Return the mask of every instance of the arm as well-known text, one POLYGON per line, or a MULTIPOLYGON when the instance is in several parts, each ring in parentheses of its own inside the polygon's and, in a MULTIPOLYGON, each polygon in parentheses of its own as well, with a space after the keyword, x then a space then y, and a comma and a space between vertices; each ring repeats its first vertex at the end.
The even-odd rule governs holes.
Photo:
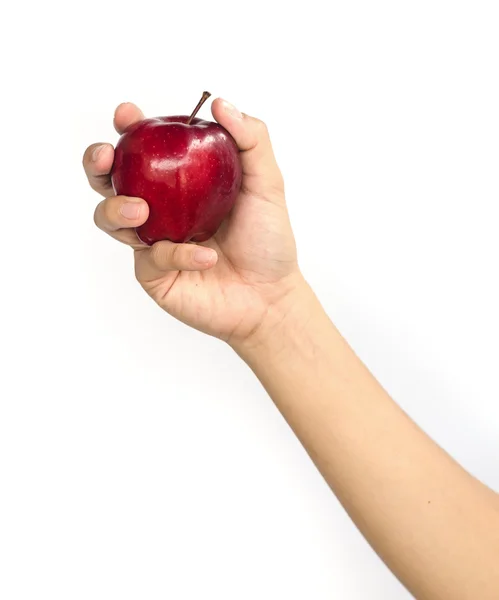
MULTIPOLYGON (((283 182, 265 125, 218 98, 211 107, 215 119, 230 132, 239 147, 243 173, 243 187, 230 216, 213 237, 200 246, 162 241, 149 248, 139 241, 133 229, 146 221, 149 208, 143 199, 114 196, 109 176, 114 154, 111 144, 98 144, 88 147, 83 162, 91 187, 106 198, 96 206, 95 222, 106 233, 134 249, 135 274, 142 287, 162 309, 190 326, 227 341, 253 369, 360 530, 388 566, 417 597, 432 600, 486 600, 499 598, 499 497, 469 475, 419 429, 387 395, 335 329, 301 275, 297 263, 295 243, 287 213, 283 182)), ((115 127, 119 133, 144 116, 136 106, 124 103, 115 112, 115 127)))
POLYGON ((234 347, 256 374, 361 532, 392 571, 417 598, 450 600, 471 599, 491 600, 499 598, 499 497, 465 471, 411 421, 392 400, 357 357, 328 318, 311 290, 303 282, 290 296, 269 310, 265 319, 250 339, 234 347))

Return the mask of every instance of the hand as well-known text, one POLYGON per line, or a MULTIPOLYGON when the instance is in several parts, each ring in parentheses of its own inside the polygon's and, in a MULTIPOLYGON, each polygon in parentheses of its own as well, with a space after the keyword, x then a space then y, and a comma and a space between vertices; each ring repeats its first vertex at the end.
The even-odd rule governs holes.
MULTIPOLYGON (((134 230, 148 219, 148 205, 143 199, 114 196, 110 175, 114 154, 111 144, 93 144, 84 153, 83 164, 92 188, 107 198, 96 207, 95 222, 98 227, 116 239, 131 246, 134 251, 136 277, 146 292, 167 312, 188 325, 233 344, 244 342, 257 330, 271 310, 285 301, 302 280, 297 263, 296 249, 286 207, 283 180, 275 159, 266 126, 260 120, 242 114, 227 102, 217 98, 212 105, 213 117, 232 134, 239 148, 243 171, 242 187, 233 209, 214 237, 201 244, 177 244, 167 241, 159 242, 150 247, 140 242, 134 230)), ((135 105, 127 103, 117 107, 114 119, 115 129, 121 134, 132 124, 143 119, 143 114, 135 105)))

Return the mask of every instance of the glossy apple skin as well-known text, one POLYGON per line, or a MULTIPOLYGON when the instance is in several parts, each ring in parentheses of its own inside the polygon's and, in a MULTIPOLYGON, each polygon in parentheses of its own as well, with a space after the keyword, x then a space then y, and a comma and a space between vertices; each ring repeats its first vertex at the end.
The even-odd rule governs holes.
POLYGON ((188 116, 174 116, 147 119, 133 125, 126 130, 117 143, 111 177, 115 194, 142 198, 147 201, 150 211, 148 221, 136 229, 140 240, 149 245, 161 240, 170 240, 174 242, 204 241, 214 235, 234 204, 241 185, 241 165, 238 148, 229 133, 217 123, 195 119, 187 126, 188 116))

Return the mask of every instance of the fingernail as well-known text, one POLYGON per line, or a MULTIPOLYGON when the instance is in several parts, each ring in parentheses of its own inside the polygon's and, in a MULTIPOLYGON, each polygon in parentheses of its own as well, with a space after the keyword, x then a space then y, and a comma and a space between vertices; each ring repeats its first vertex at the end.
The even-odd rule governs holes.
POLYGON ((104 144, 97 146, 94 150, 92 154, 92 160, 95 162, 98 158, 103 148, 104 148, 104 144))
POLYGON ((222 100, 224 111, 230 115, 235 118, 240 119, 242 118, 242 113, 233 105, 225 100, 222 100))
POLYGON ((202 247, 198 247, 194 254, 194 261, 198 263, 203 264, 212 263, 216 257, 215 251, 209 248, 202 247))
POLYGON ((128 202, 121 205, 120 210, 121 215, 126 218, 132 220, 136 220, 139 216, 141 208, 141 203, 136 203, 128 202))

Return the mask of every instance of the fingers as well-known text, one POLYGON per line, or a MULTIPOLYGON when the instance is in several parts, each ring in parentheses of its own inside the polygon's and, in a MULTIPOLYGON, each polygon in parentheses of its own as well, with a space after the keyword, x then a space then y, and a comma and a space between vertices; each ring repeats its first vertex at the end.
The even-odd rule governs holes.
POLYGON ((144 115, 138 107, 132 103, 127 102, 119 105, 116 110, 114 116, 114 126, 117 132, 121 134, 131 125, 144 119, 144 115))
POLYGON ((90 185, 95 191, 104 196, 114 195, 114 192, 111 184, 110 173, 114 158, 114 148, 109 144, 96 143, 88 147, 83 156, 83 166, 90 185))
POLYGON ((177 244, 167 241, 159 242, 150 247, 140 241, 134 229, 147 221, 149 211, 147 203, 143 199, 121 196, 115 196, 103 200, 96 208, 94 218, 96 225, 102 230, 116 239, 141 251, 136 263, 137 277, 140 281, 152 281, 168 271, 199 271, 209 269, 217 263, 218 256, 215 250, 202 246, 191 244, 177 244))
POLYGON ((216 120, 232 135, 241 151, 241 156, 243 171, 246 178, 246 187, 255 188, 250 190, 259 193, 264 193, 268 190, 272 190, 284 192, 283 179, 276 161, 266 125, 260 120, 241 113, 232 105, 224 100, 217 98, 212 104, 212 113, 216 120))
MULTIPOLYGON (((114 191, 111 183, 110 172, 113 164, 114 156, 114 150, 111 144, 107 144, 97 143, 88 147, 84 154, 83 161, 84 169, 91 187, 100 194, 105 197, 114 195, 114 191)), ((114 125, 117 132, 121 134, 131 125, 144 119, 144 115, 138 107, 131 103, 122 103, 117 108, 114 115, 114 125)))
POLYGON ((200 271, 212 268, 217 262, 218 256, 215 250, 204 246, 198 246, 194 244, 177 244, 167 241, 162 241, 156 243, 151 247, 140 252, 136 262, 136 270, 137 278, 142 282, 147 282, 155 280, 166 272, 171 271, 200 271))
POLYGON ((149 213, 149 209, 147 203, 142 199, 123 196, 114 196, 104 200, 98 204, 94 214, 94 220, 96 225, 102 230, 121 242, 128 244, 136 248, 142 248, 147 246, 138 239, 135 228, 141 225, 147 220, 149 213))

